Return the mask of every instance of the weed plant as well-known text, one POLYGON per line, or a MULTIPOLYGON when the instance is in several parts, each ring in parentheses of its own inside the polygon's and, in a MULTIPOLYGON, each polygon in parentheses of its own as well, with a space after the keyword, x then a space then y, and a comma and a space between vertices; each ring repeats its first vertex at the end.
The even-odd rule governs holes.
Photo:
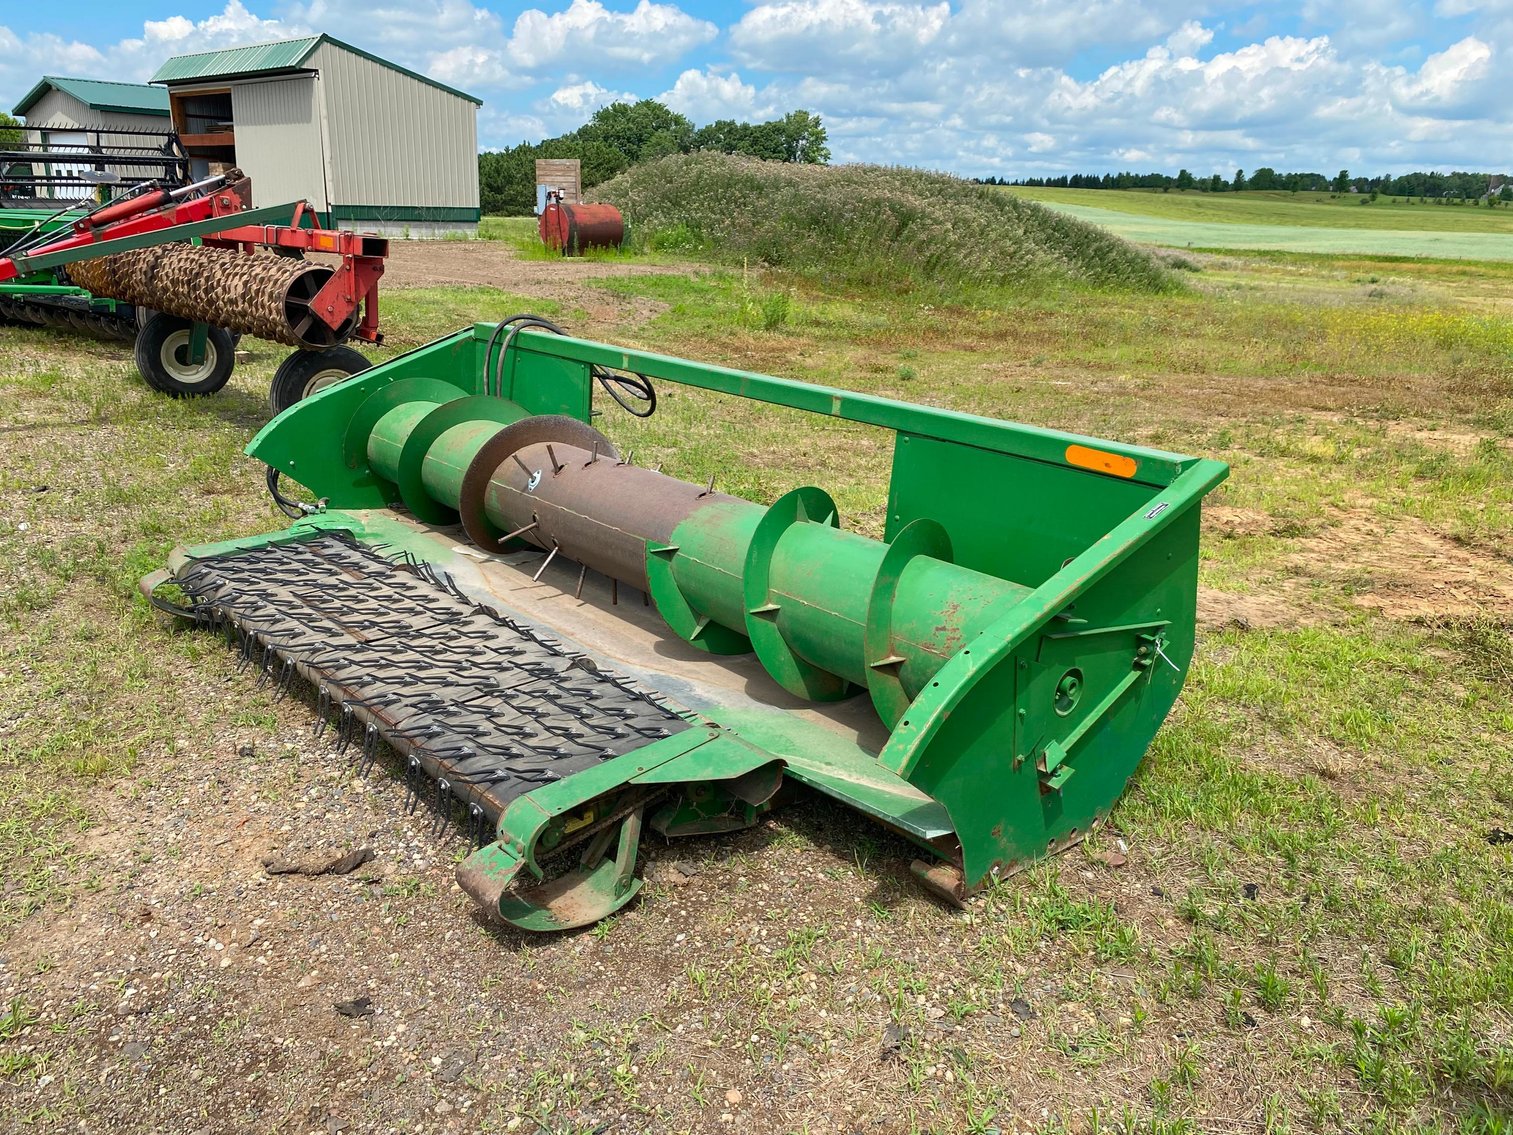
POLYGON ((927 290, 952 299, 995 289, 1041 291, 1068 284, 1155 293, 1176 289, 1173 275, 1149 254, 1099 229, 1020 198, 938 173, 870 165, 804 166, 696 152, 639 165, 599 187, 597 196, 623 210, 633 244, 649 250, 699 254, 728 262, 748 261, 793 271, 831 284, 877 286, 900 291, 927 290))

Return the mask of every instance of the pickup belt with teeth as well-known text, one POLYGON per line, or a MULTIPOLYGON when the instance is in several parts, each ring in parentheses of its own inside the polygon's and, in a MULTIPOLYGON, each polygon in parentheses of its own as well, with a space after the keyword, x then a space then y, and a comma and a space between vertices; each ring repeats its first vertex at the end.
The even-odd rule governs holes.
POLYGON ((407 557, 395 560, 342 534, 328 533, 192 561, 174 579, 191 602, 187 612, 201 625, 228 630, 241 648, 242 660, 285 693, 297 675, 315 686, 319 733, 334 719, 341 753, 357 745, 353 763, 366 775, 385 740, 405 761, 408 812, 427 802, 440 829, 458 804, 475 840, 490 832, 506 805, 517 796, 690 727, 687 721, 629 682, 540 634, 464 597, 446 576, 407 557))

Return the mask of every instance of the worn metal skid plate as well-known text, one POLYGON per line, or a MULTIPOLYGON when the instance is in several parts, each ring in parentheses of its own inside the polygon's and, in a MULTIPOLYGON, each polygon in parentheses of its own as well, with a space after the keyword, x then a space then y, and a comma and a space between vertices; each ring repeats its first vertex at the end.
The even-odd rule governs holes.
POLYGON ((174 579, 189 598, 196 621, 232 630, 246 660, 283 689, 299 674, 315 685, 322 719, 335 714, 343 747, 360 740, 362 764, 372 764, 381 737, 405 757, 412 808, 429 793, 439 813, 449 812, 452 799, 462 803, 477 836, 519 795, 690 727, 688 722, 632 683, 522 624, 469 600, 433 568, 405 557, 396 560, 339 532, 191 560, 174 579))

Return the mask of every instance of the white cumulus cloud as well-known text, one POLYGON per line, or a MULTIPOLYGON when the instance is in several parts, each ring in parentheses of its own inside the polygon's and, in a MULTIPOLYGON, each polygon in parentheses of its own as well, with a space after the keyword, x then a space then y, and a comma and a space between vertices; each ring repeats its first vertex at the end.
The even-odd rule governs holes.
POLYGON ((615 102, 636 102, 636 96, 628 92, 615 92, 589 80, 565 86, 554 91, 547 100, 547 104, 555 109, 581 115, 586 119, 594 111, 615 102))
POLYGON ((1165 47, 1173 55, 1179 57, 1195 56, 1199 50, 1212 42, 1215 33, 1194 20, 1187 20, 1166 38, 1165 47))
POLYGON ((885 67, 892 72, 930 46, 940 35, 952 16, 949 2, 929 4, 869 0, 781 0, 751 8, 730 31, 730 42, 738 59, 768 71, 805 72, 824 66, 885 67))
POLYGON ((452 83, 519 88, 538 81, 559 80, 567 73, 574 78, 607 70, 625 71, 670 64, 717 37, 719 28, 711 22, 693 17, 675 5, 642 0, 630 11, 614 11, 598 0, 572 0, 566 8, 552 13, 535 7, 519 13, 508 35, 497 27, 469 37, 446 50, 436 52, 428 61, 431 73, 452 83))
POLYGON ((44 74, 144 82, 166 59, 174 55, 309 34, 311 28, 299 22, 262 18, 250 12, 240 0, 229 0, 222 11, 197 20, 177 14, 162 20, 144 21, 142 35, 106 44, 97 44, 46 33, 19 32, 0 24, 0 89, 13 93, 7 105, 15 103, 44 74))
POLYGON ((1493 47, 1473 36, 1464 38, 1441 52, 1429 56, 1417 73, 1399 79, 1392 85, 1399 105, 1407 109, 1448 112, 1454 118, 1455 112, 1476 110, 1481 99, 1494 96, 1501 100, 1502 93, 1494 82, 1493 47))
POLYGON ((688 69, 681 73, 671 88, 657 98, 667 106, 701 124, 723 119, 754 121, 770 120, 782 113, 777 104, 763 94, 753 85, 743 81, 738 73, 688 69))
POLYGON ((672 61, 719 35, 717 26, 689 15, 674 5, 641 0, 631 12, 613 12, 597 0, 573 0, 566 10, 551 14, 532 8, 518 16, 506 49, 509 59, 519 66, 537 70, 565 61, 580 69, 591 70, 608 60, 645 66, 672 61))

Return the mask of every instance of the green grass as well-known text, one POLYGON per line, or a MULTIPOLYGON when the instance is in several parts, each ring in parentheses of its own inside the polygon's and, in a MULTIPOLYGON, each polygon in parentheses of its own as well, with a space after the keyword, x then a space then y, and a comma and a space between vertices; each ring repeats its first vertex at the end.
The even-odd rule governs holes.
POLYGON ((1464 233, 1496 233, 1513 235, 1513 208, 1417 202, 1417 198, 1380 197, 1372 203, 1367 196, 1351 194, 1264 192, 1218 193, 1067 189, 1012 187, 1001 191, 1053 206, 1074 206, 1188 223, 1464 233))
POLYGON ((1513 261, 1513 214, 1502 208, 1391 204, 1385 198, 1363 205, 1364 198, 1305 194, 1295 201, 1289 194, 1165 194, 1130 191, 1016 189, 1010 191, 1136 243, 1195 250, 1264 250, 1337 256, 1354 254, 1378 257, 1423 257, 1444 260, 1513 261), (1354 210, 1343 206, 1347 198, 1360 206, 1354 210))
POLYGON ((1342 227, 1330 228, 1303 226, 1202 223, 1141 216, 1083 206, 1051 204, 1053 208, 1133 242, 1202 251, 1234 249, 1271 250, 1330 255, 1359 254, 1389 257, 1423 257, 1443 259, 1513 260, 1513 234, 1503 233, 1388 231, 1342 227))
POLYGON ((539 244, 539 237, 536 217, 527 217, 482 216, 479 223, 479 239, 503 241, 519 244, 535 236, 539 244))

